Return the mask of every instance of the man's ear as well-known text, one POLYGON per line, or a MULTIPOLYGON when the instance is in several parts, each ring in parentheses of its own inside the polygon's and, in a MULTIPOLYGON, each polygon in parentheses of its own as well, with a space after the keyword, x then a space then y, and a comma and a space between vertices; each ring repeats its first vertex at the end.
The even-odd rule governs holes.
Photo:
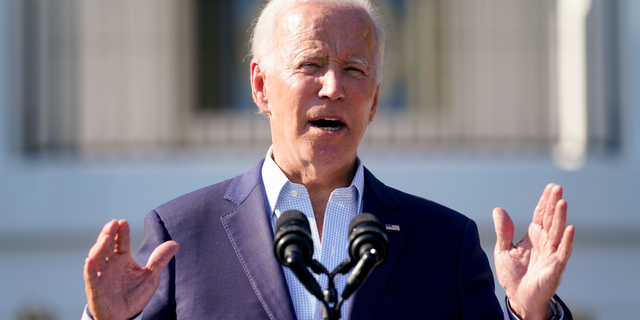
POLYGON ((252 93, 253 99, 256 104, 261 111, 270 114, 270 111, 268 103, 267 94, 266 75, 260 67, 258 61, 254 59, 251 63, 251 79, 252 93))
POLYGON ((368 120, 368 124, 370 124, 373 120, 375 116, 377 110, 378 102, 378 98, 379 94, 380 84, 378 84, 376 88, 375 94, 373 100, 372 107, 371 105, 370 115, 368 120))

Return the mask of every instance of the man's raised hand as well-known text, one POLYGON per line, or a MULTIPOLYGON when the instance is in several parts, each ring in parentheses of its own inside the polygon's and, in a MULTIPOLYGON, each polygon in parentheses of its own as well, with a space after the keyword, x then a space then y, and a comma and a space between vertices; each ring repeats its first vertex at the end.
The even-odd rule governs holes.
POLYGON ((146 266, 142 268, 134 261, 130 249, 131 240, 128 222, 124 220, 113 220, 105 225, 98 238, 96 243, 91 249, 85 262, 84 273, 85 287, 89 311, 96 320, 108 319, 112 320, 127 319, 131 318, 141 311, 151 299, 158 285, 162 269, 167 265, 178 249, 178 244, 173 241, 167 241, 156 248, 151 255, 146 266))
POLYGON ((494 209, 493 216, 497 238, 494 254, 498 281, 505 290, 512 310, 523 319, 548 319, 552 316, 549 302, 555 293, 571 253, 576 229, 572 226, 566 226, 567 204, 562 198, 562 187, 554 184, 549 184, 545 189, 534 212, 532 221, 526 234, 521 241, 513 246, 514 226, 508 214, 501 208, 494 209))

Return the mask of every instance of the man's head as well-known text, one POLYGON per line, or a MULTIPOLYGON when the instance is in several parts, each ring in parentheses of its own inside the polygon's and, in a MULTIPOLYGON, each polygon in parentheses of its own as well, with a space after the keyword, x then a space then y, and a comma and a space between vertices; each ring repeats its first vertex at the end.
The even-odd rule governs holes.
POLYGON ((336 4, 358 8, 365 10, 373 21, 375 31, 376 47, 376 52, 375 69, 378 82, 382 79, 386 38, 386 34, 382 18, 376 7, 368 0, 270 0, 261 13, 254 26, 253 32, 250 40, 251 50, 250 54, 252 58, 262 62, 263 69, 274 66, 274 47, 277 39, 275 30, 278 26, 284 12, 294 6, 304 2, 313 3, 317 3, 336 4))
MULTIPOLYGON (((357 0, 300 0, 288 2, 288 6, 279 7, 270 34, 270 49, 261 54, 257 52, 251 64, 251 76, 253 97, 260 110, 269 115, 276 163, 295 180, 294 176, 310 170, 343 171, 353 167, 358 146, 377 109, 380 74, 377 70, 380 46, 376 24, 367 10, 361 6, 352 4, 357 0)), ((254 48, 261 39, 256 37, 261 33, 256 32, 254 48)), ((274 5, 286 0, 274 0, 274 5)))

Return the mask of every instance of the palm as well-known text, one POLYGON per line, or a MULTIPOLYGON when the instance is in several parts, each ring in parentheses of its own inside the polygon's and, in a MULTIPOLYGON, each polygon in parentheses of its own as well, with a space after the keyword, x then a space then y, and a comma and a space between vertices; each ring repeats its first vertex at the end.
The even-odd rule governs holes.
POLYGON ((127 319, 132 317, 142 310, 150 300, 157 288, 161 271, 175 253, 178 247, 176 243, 172 241, 167 242, 158 247, 151 256, 145 269, 138 266, 132 257, 130 250, 130 240, 128 223, 124 220, 107 223, 99 237, 97 242, 91 250, 85 264, 84 276, 89 310, 95 319, 127 319))
POLYGON ((555 292, 558 286, 571 252, 575 230, 572 226, 566 227, 566 203, 562 198, 562 187, 549 184, 545 190, 535 210, 532 222, 526 235, 517 245, 513 245, 514 226, 508 214, 500 208, 494 209, 494 218, 497 236, 497 241, 495 251, 495 261, 498 280, 505 290, 514 311, 520 315, 533 319, 543 319, 549 315, 548 302, 555 292))

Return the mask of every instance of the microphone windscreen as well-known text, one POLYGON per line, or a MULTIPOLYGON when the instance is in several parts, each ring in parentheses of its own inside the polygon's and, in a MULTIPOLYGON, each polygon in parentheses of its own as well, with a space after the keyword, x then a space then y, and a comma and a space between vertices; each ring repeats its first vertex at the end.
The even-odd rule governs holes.
POLYGON ((348 233, 351 234, 355 228, 359 225, 366 223, 371 223, 376 225, 380 230, 384 230, 384 228, 377 218, 372 214, 368 213, 362 213, 357 215, 350 221, 348 233))
POLYGON ((308 220, 306 216, 301 212, 297 210, 288 210, 281 214, 276 223, 276 232, 284 225, 293 222, 303 225, 306 229, 310 229, 310 225, 308 220))

